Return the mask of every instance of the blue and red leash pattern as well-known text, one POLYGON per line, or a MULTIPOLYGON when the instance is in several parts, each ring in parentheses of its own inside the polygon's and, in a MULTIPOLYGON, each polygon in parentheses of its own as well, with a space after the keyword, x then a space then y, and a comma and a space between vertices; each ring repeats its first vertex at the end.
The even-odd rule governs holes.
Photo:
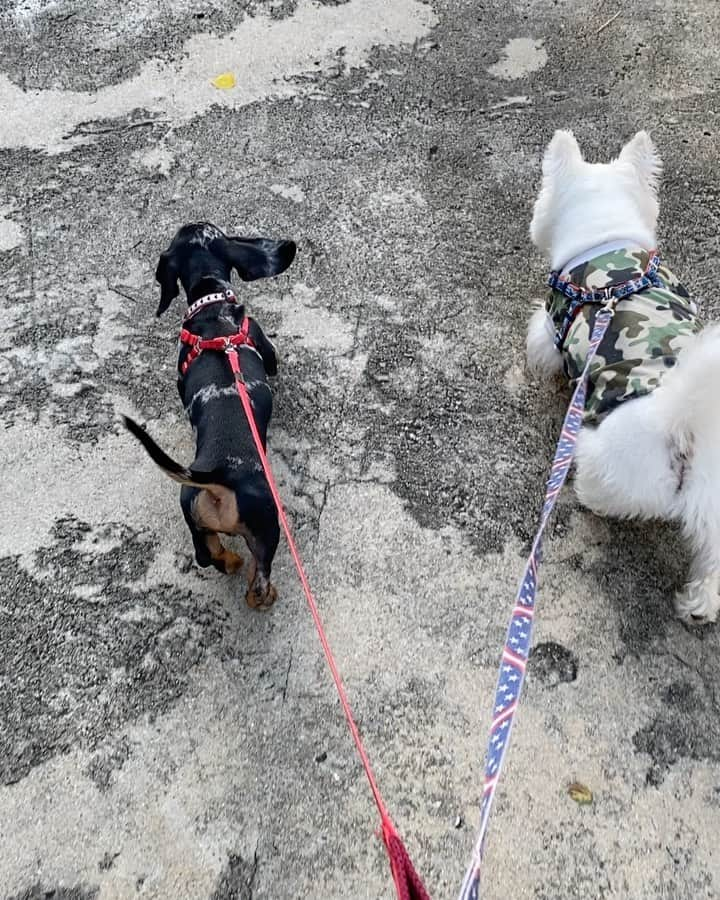
POLYGON ((537 590, 537 573, 541 557, 542 535, 570 469, 584 413, 588 377, 592 361, 610 323, 618 297, 606 296, 607 302, 596 314, 584 368, 575 388, 564 422, 547 483, 545 498, 538 528, 514 604, 500 664, 487 750, 483 794, 480 809, 480 825, 471 861, 462 884, 459 900, 478 900, 480 893, 481 868, 489 819, 502 768, 506 758, 512 729, 522 689, 530 651, 537 590))

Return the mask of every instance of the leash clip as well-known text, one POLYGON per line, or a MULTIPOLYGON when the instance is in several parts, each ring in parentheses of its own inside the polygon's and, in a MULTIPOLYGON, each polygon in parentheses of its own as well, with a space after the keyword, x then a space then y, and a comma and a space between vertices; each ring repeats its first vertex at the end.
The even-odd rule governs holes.
POLYGON ((235 381, 236 382, 244 385, 246 383, 239 364, 239 359, 236 346, 231 341, 232 336, 228 336, 224 338, 224 344, 223 351, 228 357, 235 381))
POLYGON ((613 292, 615 286, 610 286, 605 288, 601 291, 604 296, 604 301, 601 309, 601 313, 606 313, 611 319, 614 315, 616 306, 620 299, 613 292))

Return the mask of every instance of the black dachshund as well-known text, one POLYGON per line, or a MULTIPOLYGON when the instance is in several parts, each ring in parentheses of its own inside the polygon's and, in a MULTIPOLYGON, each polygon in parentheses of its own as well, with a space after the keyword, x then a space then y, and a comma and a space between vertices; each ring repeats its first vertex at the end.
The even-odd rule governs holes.
MULTIPOLYGON (((236 388, 235 379, 224 352, 215 350, 194 351, 191 343, 180 343, 178 387, 185 410, 196 434, 196 454, 193 463, 187 468, 172 460, 135 421, 125 417, 124 424, 143 445, 155 463, 181 485, 181 506, 192 536, 197 562, 202 567, 213 565, 222 572, 237 573, 244 561, 223 546, 217 534, 243 535, 253 558, 246 601, 251 608, 268 608, 278 597, 269 579, 279 537, 277 514, 236 388)), ((274 347, 254 320, 246 318, 243 305, 238 303, 230 281, 233 267, 244 282, 285 272, 296 256, 295 242, 227 236, 210 222, 182 226, 159 261, 155 276, 162 289, 157 315, 162 314, 179 293, 178 280, 182 283, 189 305, 184 321, 184 331, 203 339, 231 337, 245 330, 250 340, 237 346, 241 370, 251 400, 263 447, 272 410, 272 397, 267 377, 277 373, 277 360, 274 347)))

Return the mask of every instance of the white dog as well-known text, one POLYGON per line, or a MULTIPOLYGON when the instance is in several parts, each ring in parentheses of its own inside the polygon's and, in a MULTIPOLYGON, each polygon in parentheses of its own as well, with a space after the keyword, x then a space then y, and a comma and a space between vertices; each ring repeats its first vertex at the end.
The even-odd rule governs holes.
POLYGON ((596 302, 568 310, 570 301, 563 291, 568 283, 581 289, 602 291, 646 274, 652 276, 653 285, 618 302, 615 314, 591 370, 585 416, 576 452, 576 491, 581 503, 602 516, 678 519, 693 553, 688 582, 675 598, 676 613, 683 619, 715 621, 720 607, 720 400, 715 392, 720 387, 720 328, 713 326, 700 334, 694 307, 683 287, 651 252, 656 246, 656 226, 659 210, 657 192, 661 162, 649 135, 641 130, 610 164, 587 164, 571 131, 556 131, 543 159, 543 178, 530 229, 531 239, 560 276, 545 305, 536 309, 530 321, 527 339, 528 364, 548 376, 563 369, 573 379, 583 367, 591 325, 600 304, 596 302))

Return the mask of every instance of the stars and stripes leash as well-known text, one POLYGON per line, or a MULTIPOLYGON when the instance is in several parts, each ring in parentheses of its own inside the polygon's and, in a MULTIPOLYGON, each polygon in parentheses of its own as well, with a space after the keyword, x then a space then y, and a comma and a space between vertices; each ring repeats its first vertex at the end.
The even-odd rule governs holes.
POLYGON ((584 368, 575 388, 564 421, 547 483, 545 498, 538 528, 514 603, 500 665, 486 755, 484 784, 480 810, 480 825, 470 865, 467 870, 458 900, 478 900, 480 893, 481 868, 490 813, 509 745, 512 728, 524 681, 525 672, 530 650, 537 588, 537 572, 541 557, 542 535, 570 469, 584 412, 587 384, 591 363, 611 321, 618 298, 607 293, 605 305, 596 313, 584 368))

